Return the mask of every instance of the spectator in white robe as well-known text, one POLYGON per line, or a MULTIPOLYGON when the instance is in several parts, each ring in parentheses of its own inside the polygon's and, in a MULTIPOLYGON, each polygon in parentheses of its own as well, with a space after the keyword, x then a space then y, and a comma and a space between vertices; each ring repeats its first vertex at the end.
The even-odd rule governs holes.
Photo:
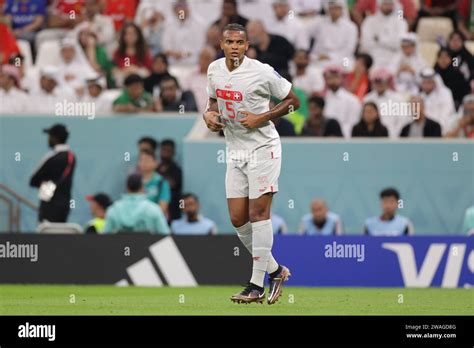
POLYGON ((431 68, 424 68, 420 74, 420 92, 424 100, 425 112, 429 117, 441 125, 442 132, 443 136, 450 128, 453 118, 456 118, 456 113, 455 106, 451 90, 448 89, 444 84, 440 76, 431 68))
POLYGON ((350 137, 353 126, 359 121, 361 112, 361 105, 359 99, 353 94, 342 87, 343 83, 343 78, 344 70, 338 65, 332 65, 325 68, 324 73, 325 83, 326 81, 325 101, 324 116, 335 119, 338 121, 341 127, 344 137, 348 138, 350 137))
POLYGON ((143 21, 150 17, 150 13, 154 15, 158 15, 165 20, 167 20, 173 16, 173 6, 176 0, 162 0, 158 1, 154 0, 140 0, 135 13, 134 22, 143 29, 142 27, 143 21))
POLYGON ((206 29, 213 23, 218 19, 221 13, 222 4, 222 0, 193 0, 189 1, 192 12, 201 19, 204 23, 206 29))
POLYGON ((408 30, 408 25, 404 19, 395 10, 395 0, 377 0, 377 10, 375 14, 367 17, 363 22, 361 28, 361 38, 360 47, 361 51, 370 54, 374 60, 374 68, 381 67, 386 67, 392 60, 394 55, 400 53, 400 41, 402 37, 408 30))
POLYGON ((395 76, 395 86, 397 91, 410 95, 418 93, 418 78, 421 71, 426 66, 418 51, 418 45, 416 33, 405 33, 401 39, 401 51, 393 57, 392 61, 389 65, 389 69, 395 76))
POLYGON ((71 37, 64 37, 60 43, 60 55, 61 61, 58 66, 60 76, 68 85, 73 90, 79 98, 84 92, 86 85, 85 81, 90 78, 92 78, 97 75, 96 71, 91 66, 77 40, 71 37))
POLYGON ((115 30, 113 19, 109 16, 100 14, 101 6, 100 1, 94 0, 86 0, 84 4, 84 13, 85 21, 76 26, 73 30, 72 36, 77 37, 78 33, 86 28, 95 33, 98 43, 99 44, 104 46, 109 54, 113 53, 116 45, 115 30))
POLYGON ((0 67, 0 114, 9 114, 13 115, 19 113, 23 113, 26 111, 26 107, 28 103, 28 95, 24 91, 20 89, 20 72, 18 68, 13 65, 4 65, 0 67))
POLYGON ((197 68, 192 72, 188 75, 183 84, 184 89, 189 90, 193 93, 198 107, 198 111, 202 114, 205 110, 207 105, 208 97, 206 86, 207 86, 207 71, 210 64, 214 61, 216 53, 212 47, 206 46, 201 51, 199 57, 199 64, 197 68))
MULTIPOLYGON (((140 0, 137 9, 135 17, 135 23, 141 26, 141 20, 145 17, 147 17, 149 12, 159 12, 162 17, 166 20, 174 16, 174 5, 179 0, 140 0)), ((210 26, 213 22, 217 20, 220 14, 222 6, 222 0, 188 0, 188 4, 191 11, 197 17, 204 23, 206 28, 210 26)))
POLYGON ((310 64, 311 55, 305 50, 300 49, 295 52, 292 63, 290 66, 290 73, 293 77, 292 83, 296 87, 301 89, 309 96, 320 93, 324 90, 325 84, 323 76, 322 70, 310 64))
POLYGON ((155 56, 162 51, 163 47, 162 46, 164 31, 166 23, 164 14, 160 11, 158 6, 162 2, 150 2, 146 1, 140 3, 137 10, 134 21, 140 28, 147 43, 152 56, 155 56))
POLYGON ((163 35, 163 50, 170 60, 170 64, 192 65, 197 63, 199 53, 205 42, 205 36, 207 28, 200 18, 193 14, 187 1, 183 0, 177 0, 174 5, 174 15, 166 20, 165 29, 163 35))
POLYGON ((256 19, 263 20, 262 16, 272 13, 272 0, 237 0, 238 9, 239 15, 251 20, 256 19))
POLYGON ((35 88, 38 89, 39 71, 32 65, 27 64, 25 60, 25 56, 20 53, 9 56, 8 64, 13 66, 18 69, 20 79, 19 83, 20 89, 27 93, 28 93, 34 90, 35 88))
POLYGON ((113 101, 112 98, 108 98, 104 92, 106 89, 106 81, 105 77, 101 76, 96 76, 98 77, 86 80, 87 87, 85 92, 82 98, 81 97, 81 102, 90 103, 95 103, 95 114, 113 114, 112 105, 113 101))
POLYGON ((299 16, 303 18, 309 18, 317 16, 317 14, 321 12, 322 8, 322 0, 291 0, 291 6, 294 12, 299 16))
POLYGON ((27 109, 27 113, 38 114, 46 114, 51 116, 56 115, 57 106, 67 102, 74 102, 77 100, 73 90, 69 87, 61 77, 61 74, 58 67, 49 65, 50 66, 45 66, 40 69, 39 88, 30 93, 27 109))
POLYGON ((348 17, 344 15, 344 8, 346 8, 346 4, 344 0, 329 0, 327 4, 327 15, 323 16, 317 20, 309 32, 310 37, 313 37, 315 41, 312 52, 316 63, 323 66, 336 64, 341 65, 348 69, 352 69, 354 54, 358 40, 358 31, 357 27, 348 17))
POLYGON ((297 49, 301 49, 308 50, 310 45, 310 40, 305 27, 296 15, 291 9, 289 0, 273 0, 273 11, 269 16, 265 16, 265 25, 270 34, 279 35, 284 37, 297 49))
POLYGON ((375 103, 379 111, 381 123, 387 127, 390 138, 398 138, 401 130, 406 124, 412 121, 412 115, 409 113, 407 108, 404 108, 402 103, 405 101, 402 95, 394 90, 394 81, 393 76, 387 69, 381 68, 376 68, 371 71, 369 75, 372 88, 372 91, 365 96, 364 103, 371 102, 375 103))

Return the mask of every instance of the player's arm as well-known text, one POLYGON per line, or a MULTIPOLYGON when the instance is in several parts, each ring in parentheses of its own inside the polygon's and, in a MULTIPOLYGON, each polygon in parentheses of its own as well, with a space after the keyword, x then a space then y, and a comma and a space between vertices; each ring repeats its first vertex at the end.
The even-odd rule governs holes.
POLYGON ((213 98, 209 97, 208 104, 206 110, 203 115, 203 118, 205 122, 207 127, 213 132, 217 132, 224 128, 225 125, 219 121, 219 115, 220 117, 217 100, 213 98))
POLYGON ((265 113, 256 115, 246 111, 239 112, 245 116, 240 121, 242 125, 247 128, 257 128, 262 124, 269 121, 283 116, 295 111, 299 108, 300 104, 299 100, 295 93, 291 89, 289 94, 278 104, 272 109, 265 113))

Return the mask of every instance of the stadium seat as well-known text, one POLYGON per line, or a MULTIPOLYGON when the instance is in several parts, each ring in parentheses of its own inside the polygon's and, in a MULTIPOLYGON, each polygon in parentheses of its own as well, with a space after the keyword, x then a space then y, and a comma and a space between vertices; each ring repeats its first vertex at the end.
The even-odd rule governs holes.
POLYGON ((57 65, 61 62, 60 51, 59 41, 54 40, 50 40, 44 42, 39 46, 37 54, 35 66, 39 68, 49 65, 57 65))
POLYGON ((79 225, 75 223, 58 223, 42 222, 44 223, 39 224, 37 228, 37 232, 43 234, 79 234, 83 233, 82 227, 79 225))
POLYGON ((20 52, 24 57, 24 64, 26 69, 28 69, 33 66, 31 47, 28 41, 24 40, 17 40, 17 44, 20 50, 20 52))
POLYGON ((466 49, 473 55, 474 55, 474 40, 469 40, 471 41, 466 41, 465 44, 466 49))
POLYGON ((437 43, 427 41, 429 42, 420 42, 419 45, 419 50, 420 54, 426 65, 430 67, 434 67, 436 61, 438 50, 439 52, 440 47, 437 43))
POLYGON ((451 21, 449 18, 441 17, 424 17, 419 20, 417 31, 418 36, 420 41, 429 41, 436 42, 440 37, 446 40, 451 32, 453 31, 453 26, 451 21))

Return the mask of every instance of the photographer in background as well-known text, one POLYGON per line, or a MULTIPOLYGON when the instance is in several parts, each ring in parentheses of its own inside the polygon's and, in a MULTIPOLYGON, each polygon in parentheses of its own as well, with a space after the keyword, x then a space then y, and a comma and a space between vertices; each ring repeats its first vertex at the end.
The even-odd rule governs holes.
POLYGON ((48 140, 49 147, 54 150, 48 153, 42 160, 30 179, 30 186, 39 188, 39 195, 40 203, 38 220, 41 222, 45 221, 52 222, 66 222, 70 209, 70 204, 73 176, 76 164, 75 156, 66 143, 69 133, 65 125, 61 124, 55 124, 50 128, 43 131, 49 135, 48 140))

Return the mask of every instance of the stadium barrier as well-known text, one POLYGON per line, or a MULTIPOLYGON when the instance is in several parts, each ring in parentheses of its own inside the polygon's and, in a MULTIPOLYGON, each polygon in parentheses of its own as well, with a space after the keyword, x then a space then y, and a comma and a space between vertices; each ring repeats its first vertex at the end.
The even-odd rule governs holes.
MULTIPOLYGON (((461 235, 465 210, 474 204, 474 143, 470 140, 408 140, 360 139, 342 140, 310 138, 283 138, 282 143, 282 167, 279 182, 279 191, 272 202, 272 212, 284 218, 291 234, 297 231, 303 215, 310 212, 310 201, 316 197, 325 199, 330 210, 340 215, 346 234, 362 234, 365 218, 380 215, 379 191, 387 187, 394 187, 400 192, 401 198, 399 213, 409 218, 413 223, 416 235, 461 235)), ((225 173, 226 165, 222 158, 225 153, 225 144, 223 140, 195 140, 187 139, 184 143, 184 157, 183 170, 185 191, 191 190, 199 196, 203 214, 215 220, 219 231, 233 231, 225 202, 225 173)))
MULTIPOLYGON (((229 235, 217 236, 156 236, 141 233, 137 234, 97 235, 50 235, 18 234, 0 235, 0 283, 85 284, 107 284, 145 286, 182 286, 243 284, 249 279, 251 270, 251 258, 236 236, 229 235)), ((274 251, 275 258, 293 270, 289 285, 332 287, 474 287, 474 237, 328 237, 306 236, 275 236, 274 251)))

